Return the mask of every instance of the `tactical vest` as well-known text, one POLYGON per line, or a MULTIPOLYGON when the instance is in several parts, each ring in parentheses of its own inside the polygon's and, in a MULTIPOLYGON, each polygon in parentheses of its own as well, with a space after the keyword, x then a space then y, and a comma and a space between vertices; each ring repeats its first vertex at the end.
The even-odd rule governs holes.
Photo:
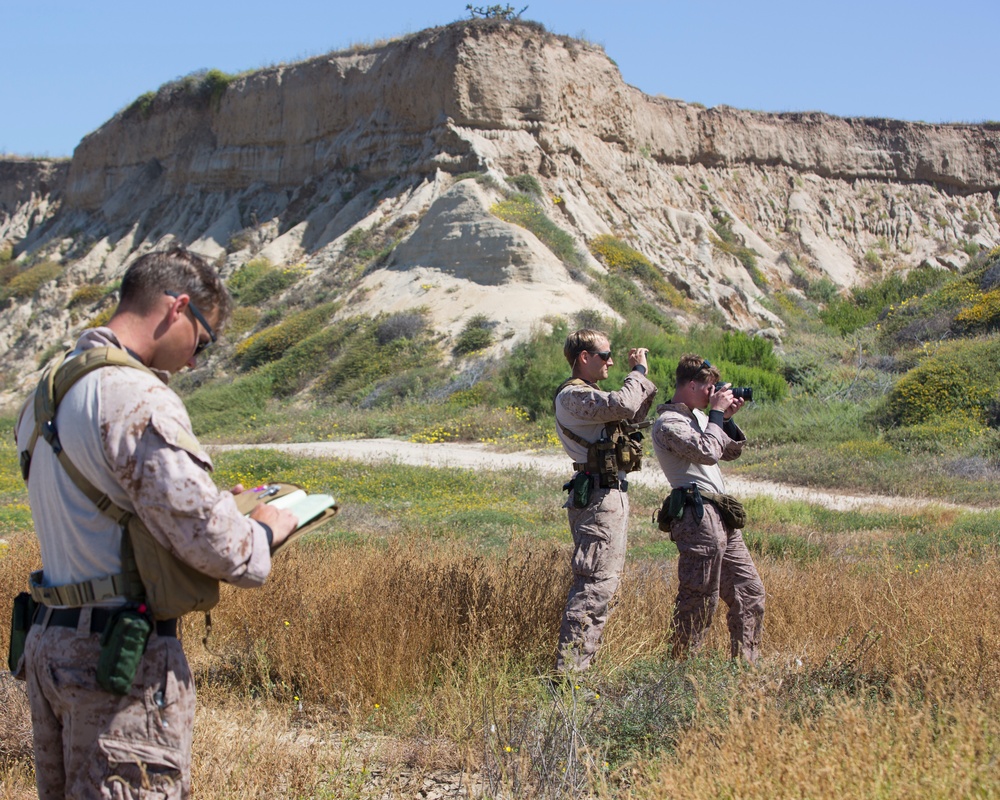
MULTIPOLYGON (((172 619, 192 611, 208 611, 219 602, 219 581, 201 573, 180 561, 158 542, 138 516, 116 505, 75 467, 59 441, 55 418, 59 404, 76 381, 95 369, 107 366, 123 366, 154 374, 140 362, 117 347, 101 347, 87 350, 64 362, 65 353, 56 357, 44 372, 34 395, 35 426, 26 449, 20 453, 22 477, 28 483, 31 458, 40 435, 49 444, 63 469, 75 484, 100 510, 122 528, 122 574, 65 585, 45 587, 42 570, 31 574, 31 593, 34 600, 47 605, 78 606, 124 596, 129 602, 145 602, 156 620, 172 619)), ((181 441, 179 445, 193 454, 201 450, 193 436, 181 441)))
MULTIPOLYGON (((642 435, 635 426, 625 421, 613 421, 605 424, 605 429, 600 439, 595 442, 589 442, 563 426, 557 419, 556 423, 562 433, 571 440, 587 448, 587 462, 573 462, 574 469, 607 478, 617 478, 619 471, 632 472, 641 469, 642 447, 642 435)), ((553 402, 564 389, 570 386, 590 385, 580 378, 572 378, 563 382, 556 391, 553 402)))

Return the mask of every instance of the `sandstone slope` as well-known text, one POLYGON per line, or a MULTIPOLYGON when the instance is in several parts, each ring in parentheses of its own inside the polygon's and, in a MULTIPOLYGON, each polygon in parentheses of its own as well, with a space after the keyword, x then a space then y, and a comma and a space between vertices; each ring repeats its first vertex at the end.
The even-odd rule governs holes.
POLYGON ((777 115, 701 106, 644 94, 624 83, 613 61, 596 45, 546 33, 536 25, 459 23, 422 32, 385 45, 262 70, 238 77, 194 76, 139 99, 81 142, 69 163, 0 162, 0 240, 12 245, 19 270, 41 259, 58 263, 63 270, 28 296, 11 298, 0 312, 0 350, 6 362, 5 389, 17 392, 29 380, 41 352, 73 335, 101 306, 70 303, 82 283, 111 284, 138 254, 176 241, 213 258, 228 275, 254 256, 304 268, 308 275, 273 303, 306 304, 320 292, 346 300, 340 316, 424 306, 441 332, 452 337, 472 314, 484 313, 496 322, 508 346, 550 314, 590 309, 613 315, 588 278, 605 270, 586 247, 596 236, 612 234, 642 252, 693 304, 668 310, 683 326, 697 307, 718 309, 731 326, 781 336, 780 320, 768 307, 773 288, 828 279, 841 288, 926 261, 944 269, 959 269, 976 249, 1000 244, 1000 133, 995 126, 929 125, 872 119, 841 119, 818 113, 777 115), (509 190, 505 178, 531 175, 543 189, 536 203, 577 242, 581 265, 566 265, 527 230, 498 219, 490 210, 509 190), (344 254, 360 232, 378 232, 391 250, 358 269, 344 254), (719 225, 728 226, 737 245, 755 254, 755 266, 719 244, 719 225), (473 171, 486 180, 458 180, 473 171))

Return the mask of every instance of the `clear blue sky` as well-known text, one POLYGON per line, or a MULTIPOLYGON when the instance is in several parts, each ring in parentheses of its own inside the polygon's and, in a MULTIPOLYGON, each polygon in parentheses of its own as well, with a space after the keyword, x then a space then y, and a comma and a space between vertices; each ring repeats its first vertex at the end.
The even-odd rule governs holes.
MULTIPOLYGON (((712 106, 721 104, 766 111, 817 110, 843 116, 876 116, 930 122, 1000 120, 997 37, 1000 26, 1000 0, 716 0, 531 0, 523 17, 541 22, 552 32, 582 37, 602 45, 629 83, 647 92, 712 106)), ((79 140, 141 94, 198 69, 213 68, 234 72, 308 57, 359 43, 397 36, 466 17, 466 0, 272 0, 144 2, 140 0, 4 0, 0 6, 3 28, 0 73, 0 153, 68 157, 79 140)))

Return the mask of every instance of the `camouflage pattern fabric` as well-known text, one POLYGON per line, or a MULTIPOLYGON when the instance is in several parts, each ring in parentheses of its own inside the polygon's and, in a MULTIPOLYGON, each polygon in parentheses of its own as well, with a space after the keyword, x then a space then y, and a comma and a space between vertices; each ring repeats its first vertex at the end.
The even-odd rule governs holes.
POLYGON ((614 489, 600 489, 592 494, 590 503, 586 508, 578 509, 568 506, 570 528, 574 539, 574 552, 572 560, 573 581, 560 627, 556 667, 559 672, 578 672, 586 669, 597 652, 609 612, 609 605, 619 585, 626 555, 629 504, 627 493, 614 489))
MULTIPOLYGON (((764 587, 740 531, 727 528, 713 503, 705 502, 703 519, 698 523, 690 506, 685 508, 683 516, 672 523, 670 535, 677 545, 679 586, 674 611, 674 653, 679 656, 702 645, 721 597, 726 604, 731 656, 755 663, 759 656, 765 597, 764 587)), ((722 427, 713 423, 701 412, 696 413, 683 404, 660 404, 652 431, 654 451, 672 487, 696 485, 705 491, 726 493, 718 461, 738 459, 746 442, 744 434, 731 419, 722 427)))
POLYGON ((730 637, 730 654, 733 659, 741 657, 750 663, 756 663, 759 655, 765 599, 764 587, 740 531, 727 528, 713 504, 705 502, 702 523, 695 522, 693 508, 686 507, 683 516, 672 524, 671 537, 679 547, 678 570, 679 584, 674 613, 674 655, 679 656, 701 647, 721 597, 728 607, 727 620, 730 637))
MULTIPOLYGON (((615 488, 607 489, 593 488, 588 506, 582 509, 573 508, 571 499, 566 505, 574 546, 572 562, 573 579, 562 620, 557 648, 556 669, 561 672, 577 672, 587 669, 598 649, 612 599, 619 585, 626 552, 629 505, 627 493, 615 488)), ((620 391, 606 392, 591 384, 566 387, 556 398, 556 418, 560 424, 589 442, 597 441, 603 433, 605 423, 615 421, 639 422, 645 418, 655 398, 656 386, 639 370, 628 372, 620 391)), ((557 431, 566 453, 575 462, 587 462, 587 451, 584 446, 564 436, 557 424, 557 431)))
POLYGON ((89 611, 83 611, 78 629, 53 626, 43 630, 37 623, 29 634, 26 649, 28 690, 31 713, 38 794, 40 800, 82 799, 187 798, 190 793, 190 753, 195 704, 195 687, 180 642, 174 637, 151 636, 131 692, 123 696, 113 695, 96 685, 96 667, 100 646, 100 633, 89 634, 89 611))
MULTIPOLYGON (((61 442, 76 467, 117 505, 138 514, 154 536, 172 555, 205 574, 241 587, 261 586, 271 570, 270 550, 264 528, 241 514, 231 493, 219 491, 210 477, 211 461, 195 440, 183 401, 166 385, 167 373, 156 377, 128 367, 103 367, 83 377, 67 392, 56 417, 61 442)), ((174 638, 152 636, 132 692, 123 698, 100 690, 95 683, 100 635, 89 633, 89 607, 81 611, 81 634, 64 627, 32 628, 25 657, 36 748, 36 780, 41 797, 122 797, 188 797, 194 688, 180 643, 174 638)), ((96 579, 121 572, 121 529, 94 506, 63 471, 48 445, 39 442, 32 460, 28 494, 48 586, 96 579)), ((86 330, 77 344, 77 349, 119 344, 110 328, 86 330)), ((30 401, 18 426, 18 446, 23 450, 35 422, 30 401)))

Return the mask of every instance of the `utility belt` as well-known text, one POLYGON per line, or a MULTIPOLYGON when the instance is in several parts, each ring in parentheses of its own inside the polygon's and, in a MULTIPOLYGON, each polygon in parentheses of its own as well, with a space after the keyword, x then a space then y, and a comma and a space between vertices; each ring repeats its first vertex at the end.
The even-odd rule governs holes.
POLYGON ((604 473, 592 474, 587 471, 587 463, 573 462, 573 469, 580 473, 587 475, 593 482, 593 488, 615 488, 623 491, 627 491, 628 485, 628 481, 624 479, 619 479, 617 474, 610 474, 604 473))
MULTIPOLYGON (((145 603, 127 603, 116 607, 91 607, 90 634, 101 633, 101 647, 97 665, 97 682, 104 690, 121 695, 127 694, 133 684, 149 639, 154 631, 158 636, 177 638, 177 619, 154 620, 145 603)), ((24 651, 27 637, 32 625, 77 628, 83 608, 54 608, 36 602, 29 593, 23 592, 16 597, 13 604, 8 665, 15 677, 24 679, 24 651)))
POLYGON ((586 464, 573 463, 574 469, 578 470, 574 476, 563 485, 563 490, 569 492, 573 507, 578 508, 584 508, 589 504, 593 490, 598 489, 616 489, 623 492, 627 492, 629 483, 626 479, 619 479, 617 475, 597 474, 591 474, 585 471, 586 464))
POLYGON ((717 510, 724 524, 733 530, 745 528, 747 517, 744 506, 735 498, 729 495, 702 490, 695 486, 675 488, 664 500, 654 519, 661 531, 670 532, 673 521, 682 517, 686 506, 691 506, 696 523, 700 523, 704 515, 704 502, 710 502, 717 510))
MULTIPOLYGON (((78 628, 82 608, 55 608, 49 609, 45 606, 39 606, 34 616, 33 624, 42 625, 43 629, 53 626, 78 628)), ((121 611, 121 607, 95 607, 91 610, 90 633, 103 633, 116 613, 121 611)), ((155 620, 153 629, 159 637, 177 638, 178 619, 169 620, 155 620)))

